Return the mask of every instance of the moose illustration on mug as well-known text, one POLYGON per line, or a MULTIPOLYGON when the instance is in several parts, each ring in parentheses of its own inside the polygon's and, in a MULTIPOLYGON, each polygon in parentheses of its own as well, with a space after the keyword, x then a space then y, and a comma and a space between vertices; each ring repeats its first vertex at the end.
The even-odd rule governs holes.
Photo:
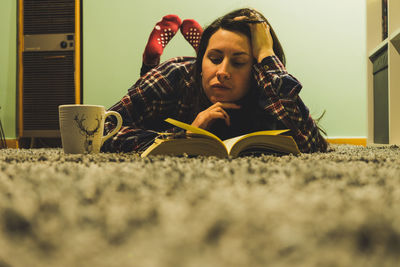
POLYGON ((76 122, 81 134, 86 137, 85 138, 84 147, 85 147, 85 151, 89 153, 92 151, 93 147, 93 143, 94 135, 99 131, 101 124, 103 118, 98 116, 94 119, 98 122, 94 129, 90 130, 84 126, 84 122, 86 119, 84 114, 83 113, 80 117, 77 113, 74 118, 76 122))

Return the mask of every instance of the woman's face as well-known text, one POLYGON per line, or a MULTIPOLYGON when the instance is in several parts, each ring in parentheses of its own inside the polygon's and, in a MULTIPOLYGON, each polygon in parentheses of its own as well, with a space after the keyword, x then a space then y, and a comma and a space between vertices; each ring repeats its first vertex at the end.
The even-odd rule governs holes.
POLYGON ((205 52, 202 63, 202 85, 206 95, 212 103, 221 102, 234 102, 239 100, 245 96, 250 87, 252 64, 253 66, 253 58, 250 40, 247 36, 243 34, 222 29, 218 29, 209 40, 208 46, 205 52))

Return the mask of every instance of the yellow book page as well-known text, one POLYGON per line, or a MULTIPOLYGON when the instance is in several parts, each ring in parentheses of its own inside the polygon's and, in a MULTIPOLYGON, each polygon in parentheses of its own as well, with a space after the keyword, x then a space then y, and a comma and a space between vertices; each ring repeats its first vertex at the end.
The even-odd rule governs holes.
POLYGON ((171 124, 193 133, 205 135, 217 140, 223 143, 222 140, 215 135, 203 129, 195 127, 185 123, 169 118, 168 117, 165 121, 171 124))
POLYGON ((282 133, 290 131, 288 130, 290 129, 286 129, 282 130, 277 130, 259 131, 248 134, 243 135, 228 139, 224 140, 223 142, 225 145, 228 151, 229 154, 231 150, 234 145, 235 144, 239 141, 243 139, 251 136, 260 135, 278 135, 282 133))

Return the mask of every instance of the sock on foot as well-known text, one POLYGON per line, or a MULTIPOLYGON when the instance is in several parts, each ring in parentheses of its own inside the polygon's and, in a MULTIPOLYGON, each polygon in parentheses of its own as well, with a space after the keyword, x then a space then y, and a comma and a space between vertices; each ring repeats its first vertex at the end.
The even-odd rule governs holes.
POLYGON ((181 32, 186 40, 187 40, 196 51, 197 52, 198 51, 198 47, 200 43, 200 39, 203 32, 203 30, 199 23, 192 19, 187 19, 182 22, 182 24, 180 28, 181 32))
POLYGON ((149 39, 143 54, 143 62, 145 65, 152 66, 158 65, 164 48, 176 33, 180 27, 181 23, 181 19, 176 15, 167 15, 162 18, 162 20, 156 24, 154 28, 149 37, 149 39))

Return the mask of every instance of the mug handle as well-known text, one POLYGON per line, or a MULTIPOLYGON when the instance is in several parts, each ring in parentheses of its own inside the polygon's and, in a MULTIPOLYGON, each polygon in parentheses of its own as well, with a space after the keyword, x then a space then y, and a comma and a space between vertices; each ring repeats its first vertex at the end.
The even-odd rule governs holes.
POLYGON ((117 126, 110 132, 105 136, 102 137, 101 142, 101 147, 106 140, 110 138, 117 133, 120 129, 122 125, 122 118, 120 114, 118 112, 114 111, 107 111, 105 114, 104 122, 108 116, 112 116, 112 115, 116 117, 117 119, 117 126))

